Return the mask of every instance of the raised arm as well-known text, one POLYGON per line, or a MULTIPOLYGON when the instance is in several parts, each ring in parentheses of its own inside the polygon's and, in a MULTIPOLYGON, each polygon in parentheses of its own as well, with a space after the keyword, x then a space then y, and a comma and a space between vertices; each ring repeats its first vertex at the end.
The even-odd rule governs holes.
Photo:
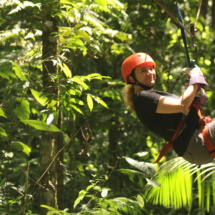
POLYGON ((186 113, 189 109, 190 106, 194 99, 199 88, 199 84, 195 84, 189 86, 182 95, 182 96, 177 99, 165 96, 160 97, 157 108, 156 113, 165 113, 163 114, 172 113, 186 113))
POLYGON ((194 99, 197 94, 197 92, 200 88, 200 86, 206 88, 204 89, 209 89, 208 83, 206 82, 202 72, 199 67, 195 67, 193 68, 187 68, 183 70, 190 79, 188 88, 185 91, 180 98, 176 99, 168 97, 162 96, 159 100, 156 112, 159 113, 184 113, 184 114, 188 113, 190 106, 194 99))

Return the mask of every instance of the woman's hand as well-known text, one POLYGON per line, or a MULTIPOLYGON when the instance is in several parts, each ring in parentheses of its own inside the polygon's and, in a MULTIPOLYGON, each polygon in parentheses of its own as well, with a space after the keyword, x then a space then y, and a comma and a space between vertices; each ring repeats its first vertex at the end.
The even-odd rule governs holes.
POLYGON ((205 90, 209 90, 209 86, 205 79, 203 74, 200 68, 196 66, 197 67, 191 68, 184 68, 183 71, 189 78, 189 85, 196 84, 201 84, 201 88, 202 86, 205 90))

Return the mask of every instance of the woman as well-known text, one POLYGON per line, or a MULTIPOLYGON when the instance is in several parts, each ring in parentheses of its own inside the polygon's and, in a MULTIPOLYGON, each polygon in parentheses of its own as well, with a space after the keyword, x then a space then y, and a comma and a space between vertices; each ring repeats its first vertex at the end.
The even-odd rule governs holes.
MULTIPOLYGON (((191 105, 200 89, 203 87, 208 85, 204 78, 200 68, 187 68, 185 72, 190 74, 190 83, 184 93, 179 97, 167 92, 157 91, 152 89, 155 83, 156 77, 156 73, 155 71, 156 65, 153 59, 148 54, 142 53, 136 53, 125 59, 122 65, 122 75, 127 85, 124 90, 124 100, 131 110, 135 112, 142 123, 149 129, 163 138, 167 141, 171 140, 178 126, 182 119, 186 118, 185 123, 173 143, 173 147, 177 154, 192 163, 199 164, 203 164, 211 162, 213 160, 204 142, 199 123, 199 118, 196 109, 191 105)), ((208 126, 210 136, 212 137, 213 145, 215 145, 215 123, 211 122, 208 126)))

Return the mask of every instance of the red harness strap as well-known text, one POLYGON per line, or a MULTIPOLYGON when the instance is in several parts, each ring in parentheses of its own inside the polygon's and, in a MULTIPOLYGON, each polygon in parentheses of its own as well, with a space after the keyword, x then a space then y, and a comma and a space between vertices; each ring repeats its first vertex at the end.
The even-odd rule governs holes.
MULTIPOLYGON (((193 106, 196 108, 197 113, 199 117, 199 121, 203 138, 207 148, 210 153, 211 157, 215 158, 215 147, 212 142, 209 133, 207 123, 211 122, 212 121, 210 117, 203 117, 203 115, 199 104, 195 102, 193 102, 192 105, 193 106)), ((153 163, 158 163, 163 156, 172 148, 173 144, 173 143, 181 131, 182 127, 183 128, 186 118, 185 115, 180 122, 174 134, 169 142, 164 146, 155 162, 153 163)))
POLYGON ((215 147, 211 139, 208 128, 207 123, 210 123, 212 121, 210 117, 211 116, 208 116, 204 117, 203 115, 199 104, 194 102, 193 105, 196 108, 198 116, 199 116, 199 121, 201 129, 202 134, 203 136, 204 142, 211 156, 211 157, 215 158, 215 147))
POLYGON ((181 120, 175 132, 169 142, 164 146, 155 162, 153 163, 158 163, 163 156, 172 148, 173 144, 173 143, 181 131, 183 127, 186 120, 186 116, 184 115, 181 120))

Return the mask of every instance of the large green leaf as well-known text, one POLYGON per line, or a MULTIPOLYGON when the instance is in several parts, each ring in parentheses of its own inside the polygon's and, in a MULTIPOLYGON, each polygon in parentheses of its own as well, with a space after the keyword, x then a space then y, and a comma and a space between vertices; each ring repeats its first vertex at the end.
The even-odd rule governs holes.
POLYGON ((71 78, 72 77, 72 73, 68 66, 66 64, 62 63, 58 63, 58 64, 64 73, 67 78, 71 78))
POLYGON ((31 92, 35 99, 43 106, 45 106, 47 104, 48 98, 47 97, 43 95, 39 92, 33 89, 31 89, 31 92))
POLYGON ((70 83, 75 82, 80 85, 80 87, 84 90, 88 90, 89 88, 89 86, 81 79, 84 79, 80 76, 75 76, 71 79, 70 79, 69 83, 70 81, 70 83))
POLYGON ((31 148, 27 145, 21 142, 17 141, 12 141, 11 143, 11 147, 19 151, 21 151, 27 155, 29 156, 31 152, 31 148))
POLYGON ((14 71, 17 77, 22 81, 26 81, 27 80, 23 72, 22 71, 21 67, 17 64, 14 62, 12 62, 12 68, 14 71))
POLYGON ((91 95, 89 94, 87 94, 87 104, 90 110, 91 112, 93 108, 93 100, 91 95))
POLYGON ((143 177, 144 174, 141 172, 136 170, 128 169, 121 169, 123 168, 117 170, 124 174, 127 174, 129 178, 133 183, 134 181, 135 176, 139 176, 143 177))
POLYGON ((180 158, 176 158, 163 164, 158 171, 153 179, 154 180, 147 180, 148 184, 146 188, 146 196, 147 200, 156 205, 163 205, 166 207, 171 207, 175 209, 178 209, 184 207, 192 208, 192 188, 193 190, 192 181, 192 175, 189 171, 189 168, 185 165, 187 162, 180 158))
POLYGON ((34 120, 22 120, 21 122, 25 124, 35 128, 35 129, 45 131, 56 132, 60 132, 60 130, 54 125, 49 125, 45 122, 34 120))
POLYGON ((0 128, 0 137, 5 138, 7 138, 7 134, 5 130, 1 127, 0 128))
POLYGON ((0 110, 0 116, 1 116, 5 118, 7 118, 3 109, 1 107, 0 110))
POLYGON ((106 108, 108 108, 108 106, 101 98, 97 96, 91 95, 92 98, 99 104, 106 108))
POLYGON ((0 70, 0 76, 3 78, 8 79, 13 78, 17 78, 17 77, 14 73, 10 71, 6 71, 2 72, 0 70))
POLYGON ((74 205, 73 207, 76 208, 78 204, 82 201, 88 192, 84 190, 80 190, 82 191, 79 191, 79 194, 77 199, 75 200, 74 205))
POLYGON ((153 164, 145 162, 141 162, 133 159, 129 157, 124 157, 127 162, 134 167, 138 169, 144 174, 148 177, 151 176, 153 176, 155 172, 155 166, 153 164))
POLYGON ((30 113, 30 103, 25 99, 21 98, 20 100, 20 98, 16 100, 20 101, 20 105, 15 109, 15 112, 17 116, 20 120, 25 120, 29 119, 30 113))
POLYGON ((108 0, 94 0, 94 2, 104 7, 106 7, 108 3, 108 0))

